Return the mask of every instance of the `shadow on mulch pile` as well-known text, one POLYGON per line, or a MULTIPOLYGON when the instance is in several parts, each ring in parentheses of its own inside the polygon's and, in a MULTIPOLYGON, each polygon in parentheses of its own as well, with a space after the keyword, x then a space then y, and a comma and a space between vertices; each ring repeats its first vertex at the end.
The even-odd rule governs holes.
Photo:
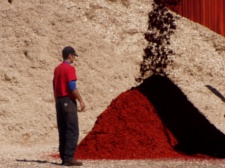
POLYGON ((174 136, 177 139, 178 143, 174 148, 175 150, 189 155, 198 154, 202 154, 215 157, 221 158, 225 158, 225 135, 206 119, 206 118, 187 98, 182 92, 169 78, 157 75, 154 75, 144 81, 138 88, 139 91, 145 95, 148 99, 154 106, 158 114, 164 125, 174 136))

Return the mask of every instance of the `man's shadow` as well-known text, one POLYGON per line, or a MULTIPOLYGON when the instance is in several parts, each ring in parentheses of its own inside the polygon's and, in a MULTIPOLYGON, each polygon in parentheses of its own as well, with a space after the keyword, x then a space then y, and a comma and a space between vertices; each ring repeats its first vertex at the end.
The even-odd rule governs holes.
POLYGON ((51 162, 44 160, 34 160, 20 159, 16 159, 17 162, 30 162, 28 163, 33 162, 34 162, 42 164, 51 164, 61 166, 62 164, 61 163, 51 162))
POLYGON ((225 97, 215 88, 210 85, 205 85, 209 90, 217 96, 224 102, 225 102, 225 97))
MULTIPOLYGON (((219 130, 211 123, 207 119, 188 99, 176 84, 175 84, 167 77, 158 75, 154 75, 143 81, 143 83, 137 87, 148 99, 154 106, 163 124, 173 135, 177 139, 178 143, 173 147, 176 151, 190 155, 198 154, 202 154, 219 158, 225 158, 225 135, 219 130)), ((225 99, 219 94, 215 90, 208 86, 213 92, 223 100, 225 99)))

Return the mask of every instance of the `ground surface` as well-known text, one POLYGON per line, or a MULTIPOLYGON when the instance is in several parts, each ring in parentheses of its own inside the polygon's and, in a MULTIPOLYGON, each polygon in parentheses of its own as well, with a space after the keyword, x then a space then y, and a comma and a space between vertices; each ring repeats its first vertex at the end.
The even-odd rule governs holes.
MULTIPOLYGON (((0 167, 3 168, 46 168, 61 167, 59 159, 53 159, 48 155, 56 150, 54 146, 44 145, 45 146, 29 147, 30 148, 24 147, 3 147, 0 152, 1 156, 0 160, 1 164, 0 167)), ((157 160, 158 159, 154 160, 82 160, 84 164, 82 167, 85 168, 103 168, 107 167, 112 168, 134 168, 138 167, 147 168, 151 167, 152 168, 178 168, 182 167, 189 168, 225 168, 225 161, 216 159, 214 160, 179 160, 161 159, 157 160)))

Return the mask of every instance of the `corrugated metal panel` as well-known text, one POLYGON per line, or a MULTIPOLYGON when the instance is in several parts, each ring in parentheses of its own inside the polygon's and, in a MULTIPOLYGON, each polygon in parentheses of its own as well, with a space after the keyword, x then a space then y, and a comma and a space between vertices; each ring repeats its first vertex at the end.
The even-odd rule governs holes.
POLYGON ((225 0, 181 0, 181 2, 176 11, 182 16, 183 16, 191 20, 201 24, 222 35, 225 36, 225 0))

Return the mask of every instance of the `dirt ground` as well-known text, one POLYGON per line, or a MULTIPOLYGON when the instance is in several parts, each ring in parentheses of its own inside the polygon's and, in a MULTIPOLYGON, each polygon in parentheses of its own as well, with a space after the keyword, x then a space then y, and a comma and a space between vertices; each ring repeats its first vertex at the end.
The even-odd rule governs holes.
MULTIPOLYGON (((56 0, 48 1, 41 0, 19 1, 0 0, 0 56, 1 60, 0 65, 0 149, 0 167, 20 168, 33 167, 55 167, 60 161, 47 157, 49 153, 56 152, 58 142, 54 102, 52 91, 52 79, 54 67, 61 62, 61 49, 68 44, 76 48, 79 57, 75 64, 78 74, 78 87, 87 106, 86 112, 79 113, 80 129, 80 141, 92 128, 98 115, 103 112, 113 99, 121 93, 139 84, 134 81, 139 72, 139 68, 146 42, 143 35, 147 29, 148 13, 152 8, 152 0, 99 0, 95 1, 87 0, 68 0, 60 1, 56 0)), ((175 52, 174 63, 168 69, 171 78, 182 90, 193 104, 220 130, 225 133, 224 115, 225 103, 224 71, 225 67, 225 38, 198 24, 181 17, 176 23, 177 27, 175 34, 171 38, 171 48, 175 52)), ((84 167, 216 167, 225 167, 224 160, 198 161, 166 160, 111 161, 84 161, 84 167)))
MULTIPOLYGON (((22 146, 14 147, 5 147, 1 148, 1 160, 0 158, 1 163, 0 167, 5 168, 46 168, 61 167, 60 163, 62 162, 58 159, 54 159, 48 155, 52 152, 56 152, 55 146, 47 145, 42 146, 28 147, 20 147, 22 146)), ((160 159, 150 159, 148 160, 82 160, 83 164, 82 168, 103 168, 107 167, 112 168, 134 168, 138 167, 145 168, 178 168, 182 167, 189 168, 225 168, 225 161, 217 159, 211 160, 182 160, 160 159)))

